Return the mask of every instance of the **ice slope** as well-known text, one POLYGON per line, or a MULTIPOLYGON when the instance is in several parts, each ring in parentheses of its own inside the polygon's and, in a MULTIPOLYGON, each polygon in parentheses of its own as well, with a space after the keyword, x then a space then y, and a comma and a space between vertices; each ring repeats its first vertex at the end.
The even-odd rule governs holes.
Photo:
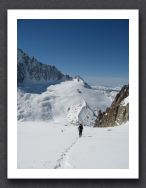
POLYGON ((85 125, 92 126, 96 118, 97 111, 100 109, 105 111, 105 108, 111 104, 111 98, 106 95, 101 91, 85 87, 83 80, 77 78, 70 81, 65 81, 58 84, 49 86, 46 91, 40 94, 31 93, 27 93, 19 88, 18 91, 17 98, 18 104, 17 102, 18 110, 18 120, 23 121, 39 121, 54 120, 56 123, 61 122, 65 124, 71 123, 72 124, 77 124, 81 122, 85 125))
POLYGON ((128 141, 129 137, 129 129, 128 123, 122 125, 117 127, 107 128, 102 128, 84 127, 83 135, 80 139, 78 136, 77 126, 64 126, 63 124, 51 122, 19 122, 18 125, 18 138, 17 136, 18 144, 17 152, 18 156, 18 168, 38 169, 69 169, 67 168, 76 169, 121 169, 128 168, 129 164, 129 153, 128 155, 129 147, 128 149, 129 143, 128 141))

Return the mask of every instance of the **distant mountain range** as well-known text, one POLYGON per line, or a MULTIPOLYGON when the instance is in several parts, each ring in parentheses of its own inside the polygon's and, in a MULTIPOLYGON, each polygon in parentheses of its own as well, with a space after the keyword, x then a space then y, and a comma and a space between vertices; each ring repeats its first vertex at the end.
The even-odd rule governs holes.
POLYGON ((32 57, 32 58, 27 54, 20 49, 18 49, 17 52, 17 83, 20 84, 24 83, 35 84, 43 84, 61 81, 70 80, 73 78, 68 75, 65 75, 54 66, 53 66, 39 62, 36 58, 32 57))

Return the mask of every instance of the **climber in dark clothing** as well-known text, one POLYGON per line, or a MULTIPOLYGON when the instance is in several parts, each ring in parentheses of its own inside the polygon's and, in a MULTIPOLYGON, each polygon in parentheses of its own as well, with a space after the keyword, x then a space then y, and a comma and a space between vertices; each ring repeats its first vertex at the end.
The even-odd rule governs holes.
POLYGON ((79 133, 79 137, 81 137, 82 136, 83 126, 81 123, 78 128, 79 133))

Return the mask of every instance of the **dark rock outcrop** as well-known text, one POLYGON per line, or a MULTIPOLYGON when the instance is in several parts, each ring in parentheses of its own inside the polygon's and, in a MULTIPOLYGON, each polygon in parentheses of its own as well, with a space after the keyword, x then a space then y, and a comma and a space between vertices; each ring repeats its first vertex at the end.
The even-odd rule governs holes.
POLYGON ((124 85, 126 86, 123 86, 119 93, 116 96, 110 107, 107 108, 105 112, 101 112, 101 110, 99 110, 97 119, 95 125, 95 127, 109 127, 119 125, 123 123, 128 121, 129 119, 129 102, 127 97, 129 96, 129 85, 124 85))

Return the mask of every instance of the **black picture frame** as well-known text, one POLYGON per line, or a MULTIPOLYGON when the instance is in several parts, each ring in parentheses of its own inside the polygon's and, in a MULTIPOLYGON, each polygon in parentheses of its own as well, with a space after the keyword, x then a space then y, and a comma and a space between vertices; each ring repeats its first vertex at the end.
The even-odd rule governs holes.
POLYGON ((0 37, 1 44, 0 45, 0 85, 1 89, 0 96, 0 187, 37 187, 85 187, 83 188, 90 187, 133 187, 145 187, 146 181, 145 175, 146 171, 145 156, 146 152, 145 147, 145 137, 144 133, 146 132, 144 123, 144 119, 146 111, 144 106, 145 102, 145 89, 146 87, 144 82, 145 78, 145 71, 146 65, 145 60, 146 52, 145 54, 146 36, 146 25, 145 19, 146 15, 145 11, 146 5, 146 0, 137 1, 129 0, 130 1, 122 0, 124 1, 116 0, 111 0, 107 1, 99 0, 98 1, 94 0, 72 0, 68 1, 64 0, 60 1, 34 0, 19 0, 21 1, 13 0, 9 1, 9 0, 4 1, 0 0, 0 37), (139 145, 140 149, 139 164, 140 175, 139 180, 103 180, 90 180, 86 179, 82 180, 47 180, 25 180, 8 180, 7 177, 7 9, 139 9, 140 18, 139 22, 140 26, 140 30, 139 34, 140 38, 140 50, 139 81, 139 89, 140 93, 139 102, 140 107, 139 120, 140 118, 139 127, 139 145))

